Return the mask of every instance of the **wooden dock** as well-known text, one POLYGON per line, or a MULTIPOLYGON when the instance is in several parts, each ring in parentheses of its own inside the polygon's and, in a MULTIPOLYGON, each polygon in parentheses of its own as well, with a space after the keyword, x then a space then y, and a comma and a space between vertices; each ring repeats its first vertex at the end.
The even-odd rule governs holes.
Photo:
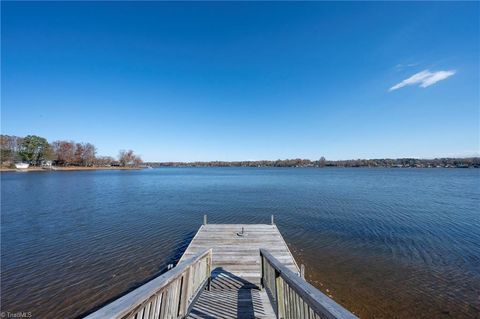
POLYGON ((203 224, 194 237, 181 258, 180 262, 207 249, 212 248, 213 252, 212 267, 212 276, 215 278, 217 272, 228 272, 253 284, 259 287, 261 283, 261 261, 259 253, 260 248, 266 249, 284 265, 295 273, 299 273, 300 270, 280 232, 275 224, 203 224))
POLYGON ((299 268, 272 218, 271 224, 208 224, 205 215, 204 222, 185 251, 177 265, 162 275, 154 279, 89 315, 87 319, 101 319, 105 318, 124 319, 177 319, 181 318, 200 319, 272 319, 276 318, 287 319, 353 319, 358 318, 304 280, 303 267, 299 268))
POLYGON ((262 273, 261 257, 259 253, 259 248, 266 248, 287 267, 298 274, 299 269, 283 238, 275 224, 203 224, 194 237, 181 258, 180 262, 188 259, 207 249, 212 248, 212 267, 210 289, 202 294, 191 310, 189 318, 277 318, 265 291, 260 290, 262 273))

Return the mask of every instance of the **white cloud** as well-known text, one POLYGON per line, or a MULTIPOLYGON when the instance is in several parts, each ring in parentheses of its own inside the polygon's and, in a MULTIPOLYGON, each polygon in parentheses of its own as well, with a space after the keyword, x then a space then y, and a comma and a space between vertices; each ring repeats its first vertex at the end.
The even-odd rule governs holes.
POLYGON ((443 71, 430 72, 428 69, 423 71, 419 72, 395 85, 390 88, 389 91, 393 91, 406 86, 419 84, 420 87, 424 88, 430 86, 455 74, 456 72, 455 70, 443 71))
POLYGON ((419 63, 414 63, 400 64, 402 63, 398 64, 395 67, 396 70, 402 70, 407 68, 414 67, 419 65, 419 63))

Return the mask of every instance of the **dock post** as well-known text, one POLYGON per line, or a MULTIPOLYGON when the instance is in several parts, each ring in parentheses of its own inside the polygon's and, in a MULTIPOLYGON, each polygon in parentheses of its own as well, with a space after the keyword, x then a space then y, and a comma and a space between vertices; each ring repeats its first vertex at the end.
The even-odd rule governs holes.
POLYGON ((300 274, 301 278, 305 279, 305 266, 306 265, 302 264, 300 266, 300 274))
POLYGON ((271 218, 271 225, 274 225, 274 216, 272 213, 271 218))
POLYGON ((205 213, 203 220, 203 225, 207 225, 207 216, 205 213))
POLYGON ((277 300, 276 303, 277 308, 276 310, 277 318, 283 319, 286 317, 285 314, 285 302, 284 287, 283 280, 279 273, 275 270, 275 287, 277 300))

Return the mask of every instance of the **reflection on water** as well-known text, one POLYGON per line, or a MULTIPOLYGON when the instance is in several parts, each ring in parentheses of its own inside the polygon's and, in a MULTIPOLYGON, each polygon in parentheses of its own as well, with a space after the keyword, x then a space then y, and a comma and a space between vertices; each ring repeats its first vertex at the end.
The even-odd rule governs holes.
POLYGON ((306 264, 307 278, 320 289, 363 318, 478 318, 480 309, 480 170, 468 169, 261 169, 239 168, 167 168, 141 171, 115 171, 24 173, 1 173, 1 283, 2 311, 30 311, 35 318, 51 318, 52 312, 59 318, 74 318, 83 314, 165 270, 168 264, 178 259, 200 224, 206 212, 211 223, 268 223, 270 214, 274 214, 279 228, 298 261, 306 264))

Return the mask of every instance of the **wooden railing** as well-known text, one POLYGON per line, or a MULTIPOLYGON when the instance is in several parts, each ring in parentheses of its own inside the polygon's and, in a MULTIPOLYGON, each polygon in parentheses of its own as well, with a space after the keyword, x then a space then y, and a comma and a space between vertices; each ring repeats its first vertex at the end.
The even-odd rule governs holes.
POLYGON ((318 290, 307 282, 296 273, 290 270, 264 249, 260 249, 262 265, 262 286, 266 290, 272 305, 279 319, 316 319, 320 318, 335 319, 352 319, 357 317, 318 290))
POLYGON ((136 319, 167 319, 181 318, 188 314, 189 308, 192 303, 200 292, 210 280, 212 257, 212 250, 210 249, 182 262, 164 274, 150 281, 93 313, 84 319, 102 319, 106 318, 119 319, 127 318, 136 319))

